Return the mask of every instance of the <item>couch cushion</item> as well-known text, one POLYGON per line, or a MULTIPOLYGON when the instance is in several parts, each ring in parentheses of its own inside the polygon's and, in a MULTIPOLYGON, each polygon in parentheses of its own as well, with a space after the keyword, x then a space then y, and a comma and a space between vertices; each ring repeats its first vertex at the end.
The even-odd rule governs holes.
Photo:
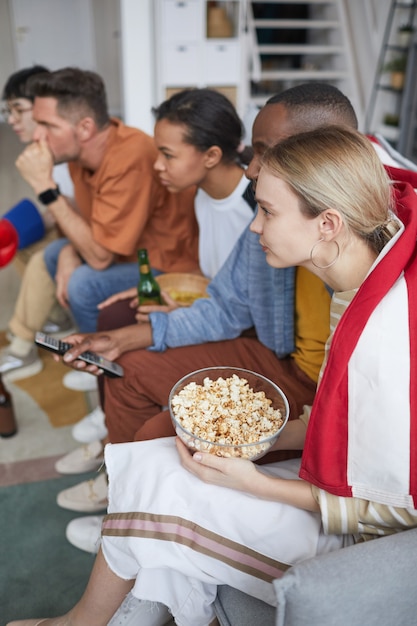
POLYGON ((276 626, 360 626, 378 626, 383 625, 408 626, 417 623, 416 563, 417 545, 417 528, 388 537, 381 538, 313 558, 290 568, 283 577, 274 582, 278 603, 276 626))
POLYGON ((217 597, 215 603, 216 614, 220 622, 221 626, 274 626, 275 622, 275 608, 257 599, 247 595, 237 590, 227 586, 219 586, 217 597))

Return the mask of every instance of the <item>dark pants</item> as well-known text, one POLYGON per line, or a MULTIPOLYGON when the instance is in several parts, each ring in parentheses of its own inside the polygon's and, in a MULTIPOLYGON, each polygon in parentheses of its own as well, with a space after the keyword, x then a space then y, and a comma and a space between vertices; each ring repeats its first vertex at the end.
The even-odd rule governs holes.
MULTIPOLYGON (((278 359, 273 352, 260 343, 256 338, 240 337, 233 340, 208 343, 179 348, 169 349, 163 353, 146 350, 139 350, 125 353, 118 361, 126 371, 124 377, 119 379, 99 377, 101 388, 104 382, 105 394, 104 408, 110 441, 116 443, 138 440, 144 440, 175 435, 168 411, 162 409, 167 406, 170 390, 181 377, 195 370, 207 367, 223 365, 248 369, 255 371, 274 381, 286 393, 290 406, 290 420, 300 416, 304 404, 312 404, 317 384, 300 370, 292 358, 278 359)), ((114 305, 113 311, 106 311, 107 319, 101 318, 99 330, 114 328, 130 324, 134 321, 134 311, 125 302, 114 305)), ((265 458, 269 463, 273 460, 299 456, 299 453, 270 453, 265 458)))

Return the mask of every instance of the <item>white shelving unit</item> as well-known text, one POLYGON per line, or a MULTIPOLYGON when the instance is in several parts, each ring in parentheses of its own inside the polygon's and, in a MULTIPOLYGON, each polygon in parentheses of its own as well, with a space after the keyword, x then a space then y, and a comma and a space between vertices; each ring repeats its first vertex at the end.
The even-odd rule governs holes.
POLYGON ((345 0, 291 0, 220 0, 214 3, 207 0, 155 0, 154 38, 155 42, 157 101, 162 101, 178 90, 190 87, 208 87, 220 90, 235 104, 241 117, 260 106, 272 95, 301 82, 322 81, 337 85, 351 99, 355 109, 359 111, 361 101, 353 56, 353 51, 347 27, 348 22, 345 10, 345 0), (226 37, 216 37, 212 21, 215 11, 223 13, 230 26, 230 31, 226 37))
POLYGON ((215 3, 224 19, 223 24, 230 35, 226 37, 213 37, 214 30, 210 20, 211 3, 205 0, 155 0, 155 42, 158 101, 164 100, 177 90, 189 87, 209 87, 224 92, 239 109, 241 104, 242 66, 242 51, 240 32, 242 2, 238 0, 230 0, 215 3))

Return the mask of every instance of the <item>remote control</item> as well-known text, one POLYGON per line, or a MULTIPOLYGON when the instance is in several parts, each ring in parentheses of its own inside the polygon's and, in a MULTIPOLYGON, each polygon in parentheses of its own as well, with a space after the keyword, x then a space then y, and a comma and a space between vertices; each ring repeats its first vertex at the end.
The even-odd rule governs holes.
MULTIPOLYGON (((110 377, 122 377, 124 373, 121 366, 91 351, 85 351, 78 356, 77 358, 102 369, 104 374, 110 377)), ((35 343, 41 347, 61 355, 65 354, 69 350, 74 347, 72 344, 61 341, 42 332, 37 332, 35 338, 35 343)))

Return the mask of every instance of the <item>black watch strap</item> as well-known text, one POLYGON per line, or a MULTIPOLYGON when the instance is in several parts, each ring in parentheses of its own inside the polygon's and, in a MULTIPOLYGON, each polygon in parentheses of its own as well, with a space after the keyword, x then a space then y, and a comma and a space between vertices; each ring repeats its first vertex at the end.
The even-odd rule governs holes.
POLYGON ((57 199, 61 194, 58 184, 57 187, 48 189, 38 195, 38 198, 41 203, 45 205, 48 205, 57 200, 57 199))

